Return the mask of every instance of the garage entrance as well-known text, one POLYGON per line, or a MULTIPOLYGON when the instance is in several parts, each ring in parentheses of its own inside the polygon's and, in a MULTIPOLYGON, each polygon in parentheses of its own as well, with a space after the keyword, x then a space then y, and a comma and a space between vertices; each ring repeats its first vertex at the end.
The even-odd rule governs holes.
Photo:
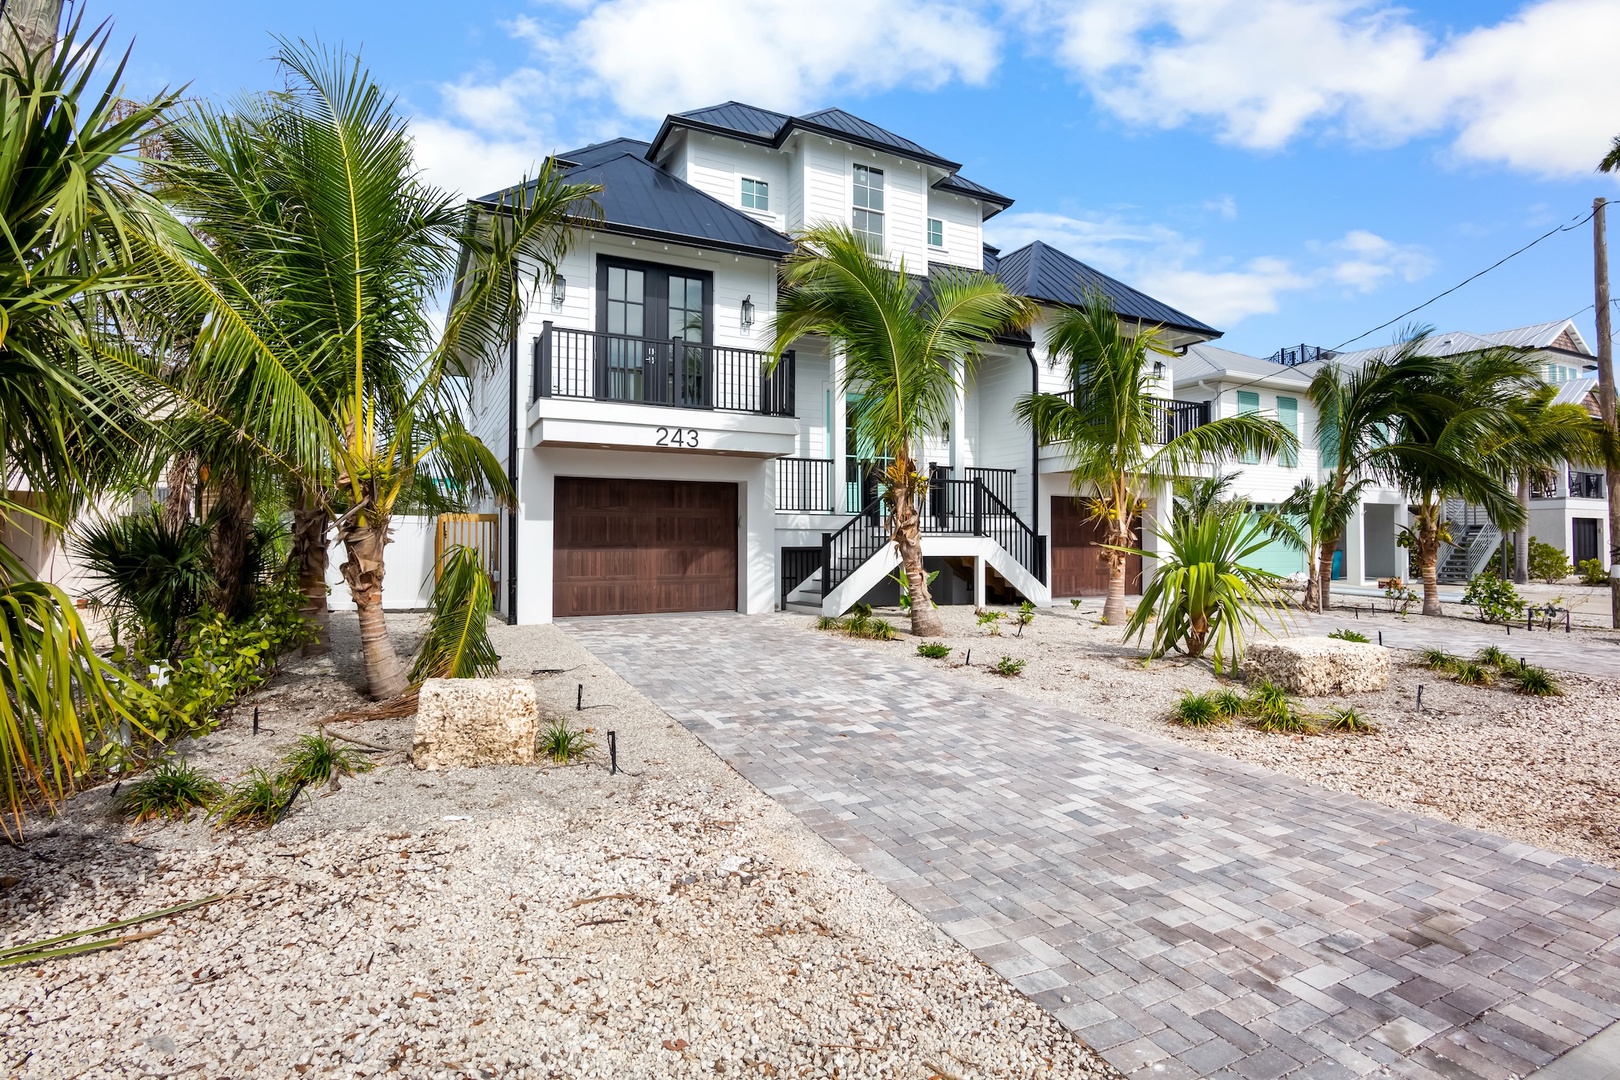
POLYGON ((738 490, 736 484, 596 478, 558 477, 555 482, 554 541, 554 617, 650 613, 737 610, 738 490))
MULTIPOLYGON (((1072 497, 1052 497, 1051 502, 1052 597, 1102 596, 1107 594, 1108 568, 1102 557, 1105 542, 1103 522, 1092 518, 1083 500, 1072 497)), ((1142 558, 1138 555, 1126 555, 1125 589, 1127 594, 1140 594, 1142 579, 1142 558)), ((1141 519, 1139 515, 1134 522, 1138 543, 1141 539, 1141 519)))

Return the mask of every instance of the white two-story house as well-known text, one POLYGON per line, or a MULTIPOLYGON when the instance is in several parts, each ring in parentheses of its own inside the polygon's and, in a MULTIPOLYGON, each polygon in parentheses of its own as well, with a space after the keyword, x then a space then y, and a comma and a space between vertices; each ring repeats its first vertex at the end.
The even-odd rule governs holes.
MULTIPOLYGON (((1087 286, 1103 289, 1123 318, 1161 327, 1178 349, 1212 339, 1218 331, 1039 242, 1004 254, 984 244, 983 223, 1012 201, 960 175, 956 162, 837 108, 796 117, 731 102, 667 117, 651 141, 619 139, 556 155, 569 180, 599 183, 601 215, 534 301, 502 367, 473 377, 469 426, 506 462, 520 499, 515 512, 499 511, 499 608, 517 623, 580 615, 715 610, 760 613, 794 602, 839 612, 864 597, 881 601, 896 560, 875 503, 877 455, 853 439, 838 355, 819 339, 800 340, 774 369, 766 363, 766 330, 775 315, 778 265, 793 251, 792 234, 821 222, 841 222, 869 235, 898 267, 917 275, 964 269, 988 271, 1048 309, 1080 302, 1087 286)), ((924 550, 941 604, 1100 593, 1096 536, 1074 504, 1060 448, 1040 447, 1012 414, 1017 398, 1035 388, 1066 390, 1045 361, 1039 327, 995 342, 966 376, 950 423, 919 448, 932 478, 924 524, 924 550)), ((1167 425, 1201 423, 1204 406, 1166 404, 1167 425)), ((1166 399, 1173 379, 1168 365, 1161 374, 1166 399)))

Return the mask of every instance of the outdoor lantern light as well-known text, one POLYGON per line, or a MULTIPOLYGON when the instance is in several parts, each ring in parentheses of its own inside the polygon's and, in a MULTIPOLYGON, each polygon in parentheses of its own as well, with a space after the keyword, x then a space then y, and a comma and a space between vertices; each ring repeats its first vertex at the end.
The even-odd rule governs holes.
POLYGON ((560 307, 565 303, 567 284, 566 279, 563 275, 554 276, 552 301, 554 306, 560 307))
POLYGON ((741 301, 740 316, 741 325, 744 330, 751 329, 755 319, 755 308, 750 294, 741 301))
POLYGON ((1162 378, 1164 371, 1164 365, 1162 361, 1155 361, 1153 367, 1153 373, 1155 378, 1162 378))

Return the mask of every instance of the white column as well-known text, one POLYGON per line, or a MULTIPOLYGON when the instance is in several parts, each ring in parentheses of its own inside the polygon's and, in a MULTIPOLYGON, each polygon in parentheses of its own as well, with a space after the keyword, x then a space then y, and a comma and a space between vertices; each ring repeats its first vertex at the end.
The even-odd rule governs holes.
MULTIPOLYGON (((1394 525, 1395 535, 1399 536, 1401 530, 1410 526, 1410 512, 1407 504, 1402 500, 1396 504, 1394 511, 1394 525)), ((1396 565, 1403 580, 1411 587, 1413 576, 1408 553, 1397 545, 1396 565)))
POLYGON ((774 469, 763 465, 739 486, 740 522, 739 551, 746 553, 739 567, 739 587, 740 607, 747 615, 773 612, 777 601, 777 558, 774 509, 774 469))
POLYGON ((975 556, 973 560, 973 601, 976 610, 982 610, 986 602, 985 564, 983 557, 975 556))
POLYGON ((828 449, 828 457, 832 459, 833 495, 833 505, 836 512, 853 513, 861 508, 846 506, 847 477, 845 468, 846 422, 847 416, 843 388, 843 360, 841 352, 829 344, 828 353, 831 393, 829 428, 832 438, 832 444, 828 449))
POLYGON ((1352 586, 1364 586, 1366 582, 1364 568, 1365 534, 1365 520, 1364 503, 1358 503, 1348 524, 1345 534, 1345 573, 1344 584, 1352 586))
POLYGON ((549 623, 554 609, 553 596, 554 472, 546 457, 533 448, 526 448, 527 429, 520 433, 520 455, 524 455, 519 482, 519 515, 515 564, 518 575, 518 602, 517 621, 521 624, 549 623))

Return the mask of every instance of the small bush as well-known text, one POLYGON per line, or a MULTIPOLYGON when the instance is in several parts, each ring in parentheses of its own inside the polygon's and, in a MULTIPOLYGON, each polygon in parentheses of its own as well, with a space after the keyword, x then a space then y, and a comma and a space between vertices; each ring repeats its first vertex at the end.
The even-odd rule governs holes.
POLYGON ((1082 601, 1080 598, 1071 598, 1070 601, 1072 609, 1078 610, 1081 605, 1082 601))
POLYGON ((1470 686, 1489 686, 1493 680, 1490 670, 1484 666, 1470 661, 1461 661, 1452 669, 1452 673, 1459 684, 1470 686))
POLYGON ((288 790, 300 783, 310 786, 319 786, 327 783, 335 776, 351 776, 369 771, 373 768, 373 763, 357 750, 338 746, 337 740, 317 734, 300 735, 295 746, 283 756, 281 769, 275 777, 279 786, 288 790))
POLYGON ((185 820, 193 809, 206 809, 222 792, 223 786, 182 759, 170 757, 132 783, 118 801, 118 809, 136 823, 156 819, 185 820))
POLYGON ((1308 715, 1299 710, 1283 689, 1267 680, 1259 683, 1252 689, 1245 702, 1245 710, 1252 726, 1259 730, 1271 733, 1305 733, 1314 731, 1315 727, 1308 715))
POLYGON ((1474 659, 1474 663, 1484 666, 1496 668, 1505 675, 1517 670, 1520 666, 1519 660, 1498 647, 1490 646, 1477 653, 1474 659))
POLYGON ((1531 665, 1518 666, 1511 672, 1506 675, 1515 685, 1518 692, 1532 696, 1562 696, 1563 692, 1561 687, 1545 669, 1531 665))
POLYGON ((1341 628, 1327 634, 1328 638, 1357 643, 1370 643, 1370 638, 1366 635, 1351 629, 1341 628))
POLYGON ((1171 711, 1170 720, 1174 723, 1187 727, 1202 727, 1228 724, 1232 718, 1219 709, 1212 695, 1187 691, 1171 711))
POLYGON ((1240 694, 1231 689, 1217 691, 1212 694, 1210 700, 1218 715, 1223 718, 1229 720, 1244 715, 1248 707, 1246 699, 1240 694))
POLYGON ((1525 603, 1511 583, 1489 572, 1481 572, 1470 580, 1462 601, 1464 605, 1477 607, 1480 621, 1502 624, 1515 620, 1523 611, 1525 603))
POLYGON ((1577 568, 1584 585, 1600 586, 1609 584, 1609 573, 1601 559, 1593 558, 1580 561, 1577 568))
POLYGON ((1323 726, 1329 730, 1358 734, 1374 733, 1378 731, 1378 727, 1369 721, 1353 706, 1331 708, 1323 722, 1323 726))
POLYGON ((1432 671, 1447 673, 1453 672, 1462 661, 1458 658, 1440 649, 1431 647, 1420 650, 1419 655, 1419 662, 1432 671))
POLYGON ((288 796, 271 776, 260 768, 253 768, 244 780, 230 786, 221 797, 214 802, 209 815, 218 827, 225 827, 273 824, 288 796))
POLYGON ((976 618, 978 626, 988 628, 990 636, 1000 636, 999 622, 1005 617, 1005 613, 998 611, 980 611, 976 618))
POLYGON ((943 659, 949 656, 952 650, 948 645, 936 642, 925 642, 917 645, 917 652, 919 656, 932 659, 943 659))
POLYGON ((1533 537, 1529 539, 1528 572, 1529 577, 1552 585, 1572 574, 1572 567, 1568 558, 1561 549, 1533 537))
POLYGON ((539 750, 557 764, 567 764, 581 757, 596 745, 584 732, 570 728, 565 721, 559 718, 553 721, 540 735, 539 750))
POLYGON ((887 641, 895 638, 895 631, 891 623, 882 618, 873 617, 850 620, 846 630, 849 636, 872 640, 887 641))
POLYGON ((1027 661, 1020 659, 1015 659, 1004 655, 990 669, 993 673, 1005 677, 1012 677, 1019 676, 1025 668, 1027 661))
POLYGON ((1013 617, 1013 621, 1018 628, 1016 636, 1021 637, 1022 630, 1033 621, 1035 613, 1035 606, 1030 601, 1026 600, 1021 602, 1017 611, 1013 617))
POLYGON ((816 621, 816 629, 826 631, 837 631, 845 629, 845 621, 838 617, 822 615, 818 617, 816 621))

